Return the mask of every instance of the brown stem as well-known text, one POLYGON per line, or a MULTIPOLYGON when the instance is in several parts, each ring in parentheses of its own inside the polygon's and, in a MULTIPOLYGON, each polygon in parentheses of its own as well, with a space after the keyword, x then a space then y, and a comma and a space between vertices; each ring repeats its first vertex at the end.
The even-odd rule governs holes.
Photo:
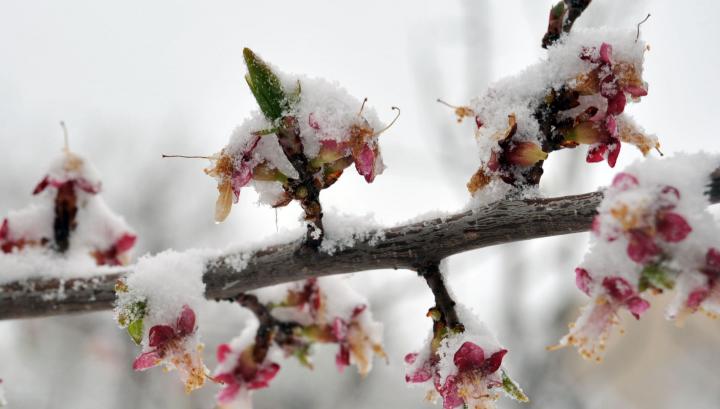
POLYGON ((315 174, 318 170, 311 165, 304 152, 296 119, 291 117, 284 117, 282 126, 277 133, 279 143, 285 155, 299 175, 298 179, 290 179, 287 186, 291 197, 299 201, 305 213, 305 219, 307 223, 306 246, 314 250, 318 250, 324 235, 322 220, 322 207, 319 199, 320 189, 315 180, 315 174))
POLYGON ((55 249, 62 254, 67 251, 69 247, 71 232, 76 228, 77 203, 77 199, 74 187, 74 183, 71 180, 62 184, 58 189, 55 201, 55 215, 53 227, 55 249))
POLYGON ((291 321, 281 321, 272 316, 268 308, 260 302, 255 295, 245 293, 241 293, 236 299, 239 304, 248 309, 255 315, 259 322, 259 326, 256 334, 253 355, 255 362, 262 363, 265 359, 272 343, 274 342, 280 346, 287 345, 293 343, 294 339, 293 335, 295 328, 299 327, 298 323, 291 321))
POLYGON ((548 28, 542 40, 542 47, 547 48, 556 42, 561 36, 563 32, 566 33, 570 32, 576 19, 581 15, 591 2, 591 0, 561 0, 558 4, 551 9, 549 17, 548 28))
POLYGON ((264 361, 272 342, 272 335, 275 325, 275 320, 265 306, 261 304, 255 295, 241 293, 236 299, 239 304, 248 309, 255 315, 259 322, 259 326, 256 334, 253 355, 255 362, 260 363, 264 361))
POLYGON ((450 295, 444 283, 441 271, 437 262, 428 263, 417 269, 418 274, 422 276, 433 293, 435 301, 435 307, 440 312, 442 320, 448 328, 456 332, 464 332, 464 327, 457 315, 455 308, 455 302, 450 295))

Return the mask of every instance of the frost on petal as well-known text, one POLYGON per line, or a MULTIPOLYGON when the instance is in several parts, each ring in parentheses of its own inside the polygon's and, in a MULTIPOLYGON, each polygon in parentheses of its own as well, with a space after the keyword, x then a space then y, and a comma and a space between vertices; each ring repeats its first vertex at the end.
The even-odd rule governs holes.
POLYGON ((660 253, 661 251, 651 236, 645 232, 640 230, 634 230, 629 232, 629 242, 627 248, 627 254, 632 260, 638 263, 644 263, 660 253))
POLYGON ((612 187, 620 191, 625 191, 635 187, 639 185, 638 179, 633 175, 629 173, 623 172, 619 172, 613 179, 612 183, 612 187))
POLYGON ((558 347, 568 346, 569 345, 577 347, 579 352, 584 358, 599 361, 601 360, 605 349, 605 344, 610 334, 611 328, 618 323, 616 312, 617 305, 610 302, 605 296, 600 296, 590 304, 584 307, 580 316, 570 327, 569 333, 560 340, 558 347))
POLYGON ((241 188, 250 185, 259 193, 259 202, 275 207, 285 206, 294 200, 303 201, 306 197, 309 184, 320 190, 330 187, 343 174, 343 170, 354 163, 358 172, 370 183, 383 169, 378 137, 387 130, 372 109, 336 84, 325 80, 284 73, 264 62, 253 52, 246 49, 244 54, 248 71, 246 78, 249 88, 260 108, 234 130, 227 145, 213 159, 215 164, 205 172, 217 180, 220 196, 216 208, 216 222, 226 219, 231 204, 237 202, 241 188), (235 200, 229 199, 231 189, 235 200))
POLYGON ((160 354, 157 350, 152 350, 147 352, 143 353, 136 358, 133 363, 133 370, 138 371, 142 371, 159 365, 162 361, 160 354))
POLYGON ((588 297, 590 294, 590 286, 592 283, 592 279, 589 273, 586 269, 577 267, 575 270, 576 276, 576 284, 577 288, 584 292, 588 297))
POLYGON ((666 242, 678 242, 684 240, 692 230, 692 229, 684 217, 674 212, 662 212, 657 219, 657 226, 658 232, 666 242))
POLYGON ((363 147, 359 154, 355 159, 355 165, 358 173, 362 175, 368 183, 372 183, 375 177, 375 160, 376 162, 375 154, 372 148, 366 144, 363 147))
POLYGON ((433 389, 429 397, 437 393, 442 399, 444 408, 453 409, 461 407, 484 408, 494 408, 494 401, 498 399, 500 389, 504 390, 510 397, 527 399, 517 385, 511 381, 505 382, 506 375, 501 369, 503 359, 508 351, 501 347, 486 327, 475 319, 471 313, 462 306, 458 306, 458 314, 465 327, 463 332, 448 331, 434 308, 428 313, 435 321, 433 333, 430 341, 420 353, 410 353, 405 356, 405 361, 408 366, 406 376, 406 383, 428 383, 433 389))
POLYGON ((669 291, 675 292, 674 300, 667 309, 667 317, 681 323, 686 316, 699 310, 713 314, 720 311, 720 260, 718 224, 707 209, 707 178, 717 167, 718 159, 716 155, 697 154, 679 156, 669 159, 647 159, 616 175, 611 186, 607 189, 593 221, 590 251, 576 272, 576 285, 595 300, 582 314, 560 345, 577 345, 584 356, 597 359, 600 355, 611 326, 617 321, 617 312, 623 308, 637 319, 650 307, 649 296, 669 291))

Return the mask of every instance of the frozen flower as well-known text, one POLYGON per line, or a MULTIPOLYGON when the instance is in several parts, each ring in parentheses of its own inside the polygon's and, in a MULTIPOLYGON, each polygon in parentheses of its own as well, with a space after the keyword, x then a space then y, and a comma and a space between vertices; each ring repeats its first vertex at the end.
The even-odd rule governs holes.
POLYGON ((280 368, 278 364, 263 357, 262 362, 257 362, 255 354, 255 344, 245 345, 234 340, 232 344, 222 344, 218 346, 217 353, 218 366, 213 379, 224 386, 217 396, 217 400, 221 407, 229 407, 241 401, 249 408, 250 391, 268 387, 270 382, 276 375, 280 368))
POLYGON ((203 349, 203 345, 197 342, 196 331, 196 317, 194 312, 189 306, 184 305, 175 323, 171 325, 156 325, 150 328, 148 335, 147 350, 138 356, 133 363, 133 370, 142 371, 163 364, 167 370, 177 369, 185 387, 185 391, 188 393, 202 386, 207 375, 207 370, 202 361, 201 353, 203 349))
POLYGON ((494 403, 499 397, 499 391, 503 391, 512 398, 522 402, 528 402, 527 397, 513 380, 509 378, 501 368, 503 359, 508 351, 501 347, 483 324, 464 320, 466 329, 461 332, 446 329, 438 311, 432 308, 428 314, 434 321, 433 336, 430 342, 422 352, 406 354, 405 362, 408 366, 406 383, 432 383, 433 390, 428 394, 428 400, 438 396, 442 399, 444 409, 451 409, 462 407, 477 409, 495 408, 494 403))
POLYGON ((577 268, 576 273, 576 283, 579 289, 593 297, 593 301, 583 308, 581 315, 570 327, 570 333, 560 340, 558 345, 549 349, 555 349, 570 345, 576 346, 583 357, 600 361, 605 348, 605 343, 613 326, 619 323, 617 312, 621 308, 625 308, 637 319, 649 308, 650 304, 638 295, 637 288, 625 279, 618 276, 605 276, 600 283, 593 280, 589 272, 583 268, 577 268))
MULTIPOLYGON (((604 229, 597 228, 593 230, 608 241, 614 241, 620 235, 624 235, 627 239, 627 255, 635 262, 645 264, 655 261, 663 252, 664 243, 677 243, 684 240, 692 231, 692 227, 688 223, 685 217, 674 211, 680 196, 679 190, 675 186, 662 186, 651 202, 645 201, 624 201, 621 193, 609 211, 609 215, 602 214, 597 216, 596 226, 607 225, 604 229), (602 218, 608 221, 601 222, 602 218)), ((621 192, 626 192, 638 186, 638 179, 631 174, 623 172, 616 175, 611 188, 621 192)), ((631 200, 635 197, 631 191, 627 197, 631 200)))
POLYGON ((357 171, 370 184, 384 168, 377 137, 389 127, 382 127, 374 113, 364 109, 364 104, 347 95, 346 91, 322 80, 287 76, 266 63, 249 49, 244 49, 244 56, 248 71, 246 80, 261 110, 249 118, 233 134, 228 145, 218 154, 208 158, 214 162, 205 172, 217 180, 219 195, 216 205, 215 219, 219 222, 227 217, 233 203, 237 203, 241 188, 251 184, 260 192, 260 201, 275 207, 285 206, 293 200, 300 202, 309 220, 319 217, 317 198, 319 191, 332 185, 349 165, 354 164, 357 171))
POLYGON ((129 260, 129 253, 135 243, 136 237, 121 217, 111 211, 100 196, 101 183, 92 165, 78 155, 69 151, 66 147, 61 155, 53 161, 47 174, 37 185, 33 191, 33 199, 30 205, 21 210, 10 212, 0 225, 0 251, 7 253, 21 251, 27 247, 45 247, 59 254, 75 253, 79 250, 93 257, 97 265, 117 265, 126 264, 129 260))
POLYGON ((366 301, 342 280, 337 278, 327 277, 325 278, 313 278, 290 285, 283 300, 269 304, 272 315, 282 322, 291 322, 299 325, 298 330, 292 336, 292 340, 285 340, 282 345, 287 355, 296 355, 304 365, 310 366, 307 355, 311 344, 315 342, 337 344, 339 348, 335 358, 339 371, 351 364, 355 364, 360 374, 365 376, 372 367, 372 357, 376 355, 382 358, 387 358, 381 344, 382 325, 373 320, 366 301))

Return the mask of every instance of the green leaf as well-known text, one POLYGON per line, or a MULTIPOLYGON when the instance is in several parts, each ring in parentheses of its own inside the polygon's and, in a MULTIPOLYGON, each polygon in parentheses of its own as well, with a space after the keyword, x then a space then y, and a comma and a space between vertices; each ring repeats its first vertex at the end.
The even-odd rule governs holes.
POLYGON ((280 119, 289 106, 287 97, 284 91, 280 80, 267 64, 248 48, 243 49, 244 58, 248 69, 248 73, 245 78, 261 110, 267 119, 271 121, 276 121, 280 119))
POLYGON ((127 328, 127 331, 133 341, 139 346, 141 342, 143 337, 143 317, 130 323, 127 328))
POLYGON ((530 401, 529 399, 518 385, 518 384, 513 381, 503 370, 502 373, 502 384, 503 388, 507 395, 517 401, 525 403, 530 401))
POLYGON ((639 285, 639 291, 641 292, 646 290, 651 287, 662 289, 673 289, 675 284, 674 280, 670 277, 670 273, 659 265, 655 264, 652 264, 647 266, 642 270, 639 285))

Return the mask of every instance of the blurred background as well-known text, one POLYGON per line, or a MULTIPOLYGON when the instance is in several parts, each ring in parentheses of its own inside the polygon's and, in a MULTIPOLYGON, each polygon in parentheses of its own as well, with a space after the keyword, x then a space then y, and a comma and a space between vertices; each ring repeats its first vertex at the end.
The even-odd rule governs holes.
MULTIPOLYGON (((393 104, 403 109, 399 122, 380 139, 388 170, 369 186, 351 168, 332 189, 323 192, 323 206, 358 215, 370 215, 386 226, 432 211, 452 211, 463 207, 470 198, 464 185, 478 166, 471 123, 457 125, 452 111, 434 102, 439 97, 460 105, 482 92, 490 82, 523 69, 544 56, 540 45, 552 1, 424 0, 343 2, 314 0, 292 1, 189 1, 5 0, 0 3, 0 215, 28 204, 30 193, 62 146, 61 119, 69 125, 71 148, 92 161, 103 175, 104 197, 139 232, 138 254, 155 253, 167 248, 224 247, 231 243, 249 244, 276 233, 275 210, 257 206, 255 193, 247 188, 225 224, 213 224, 216 183, 202 173, 206 161, 161 160, 160 153, 211 154, 221 149, 233 129, 257 106, 243 79, 242 47, 247 45, 284 70, 337 80, 359 99, 364 98, 389 122, 393 104)), ((681 330, 662 318, 665 298, 654 299, 652 310, 639 323, 624 315, 625 336, 615 335, 604 364, 584 362, 573 349, 549 353, 544 348, 560 339, 586 299, 575 289, 573 269, 588 246, 586 233, 480 249, 450 258, 449 284, 459 301, 473 308, 511 351, 505 361, 509 371, 532 399, 526 406, 502 399, 501 408, 720 408, 720 365, 718 321, 693 316, 681 330)), ((106 313, 0 323, 0 372, 11 408, 213 408, 214 385, 186 397, 174 375, 157 370, 133 374, 131 364, 138 350, 106 313)), ((595 0, 575 27, 610 26, 632 28, 649 13, 653 15, 641 30, 649 44, 644 75, 650 86, 649 96, 626 110, 649 132, 658 134, 665 154, 702 150, 720 152, 720 142, 711 126, 720 115, 718 71, 720 56, 719 2, 708 0, 683 3, 667 0, 595 0)), ((423 389, 405 388, 402 356, 423 344, 431 325, 425 314, 433 299, 422 280, 409 271, 373 271, 351 276, 352 285, 369 298, 376 318, 384 322, 389 365, 378 362, 370 376, 363 380, 351 370, 337 376, 333 348, 318 348, 313 374, 288 359, 271 387, 255 394, 255 408, 429 408, 423 389)), ((610 181, 613 171, 605 164, 585 165, 585 148, 553 153, 541 185, 546 196, 588 192, 610 181)), ((216 345, 238 334, 249 314, 232 304, 209 304, 200 314, 209 367, 213 367, 216 345)), ((277 230, 297 228, 301 211, 295 203, 277 212, 277 230)), ((641 157, 633 147, 625 147, 617 168, 641 157)))

